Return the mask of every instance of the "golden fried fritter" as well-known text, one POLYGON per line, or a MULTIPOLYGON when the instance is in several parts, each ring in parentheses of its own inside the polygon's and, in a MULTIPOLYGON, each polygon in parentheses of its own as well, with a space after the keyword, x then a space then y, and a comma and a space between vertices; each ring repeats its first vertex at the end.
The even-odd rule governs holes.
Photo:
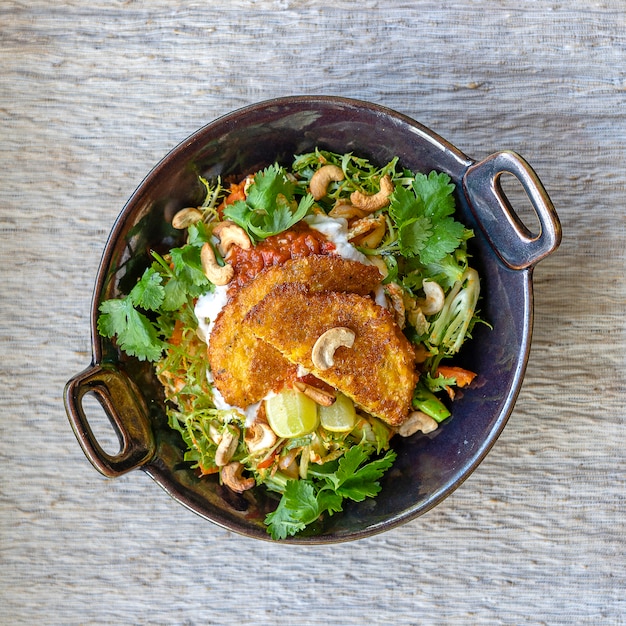
POLYGON ((304 285, 287 283, 276 286, 253 308, 244 320, 254 334, 281 352, 291 363, 303 366, 315 376, 339 390, 352 399, 362 409, 392 425, 398 425, 406 419, 410 409, 413 390, 417 381, 414 349, 395 322, 391 313, 378 305, 369 297, 352 293, 341 293, 332 291, 312 292, 304 285), (317 369, 311 357, 314 344, 325 331, 338 327, 346 327, 355 332, 355 338, 352 347, 340 346, 334 354, 334 364, 327 369, 317 369))
MULTIPOLYGON (((270 391, 279 391, 286 382, 295 379, 297 367, 288 361, 276 350, 266 343, 258 339, 243 322, 246 315, 257 304, 277 285, 288 282, 306 284, 311 291, 330 290, 368 294, 378 286, 382 278, 377 268, 335 256, 314 255, 288 261, 282 265, 267 268, 236 292, 218 315, 209 340, 208 357, 215 385, 229 404, 243 408, 261 400, 270 391)), ((282 315, 271 322, 279 327, 283 324, 282 315)))

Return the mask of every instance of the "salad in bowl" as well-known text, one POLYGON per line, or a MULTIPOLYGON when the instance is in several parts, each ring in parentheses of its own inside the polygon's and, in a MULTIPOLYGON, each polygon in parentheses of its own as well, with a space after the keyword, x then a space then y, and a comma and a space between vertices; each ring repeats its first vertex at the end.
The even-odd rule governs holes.
POLYGON ((397 157, 380 167, 353 153, 340 154, 317 148, 294 157, 290 166, 274 164, 239 179, 198 179, 205 191, 202 204, 177 210, 171 226, 184 233, 184 243, 161 255, 152 249, 153 261, 126 296, 101 302, 97 327, 103 337, 113 338, 128 356, 151 362, 165 393, 168 425, 179 434, 185 449, 184 459, 200 477, 216 475, 223 486, 238 494, 261 486, 276 498, 276 508, 263 519, 268 532, 275 540, 293 536, 324 517, 340 514, 346 501, 360 502, 378 496, 381 478, 394 464, 393 439, 432 432, 446 424, 455 396, 471 385, 477 373, 456 365, 454 360, 479 318, 480 279, 466 248, 474 233, 455 216, 454 183, 443 172, 414 172, 401 168, 397 157))

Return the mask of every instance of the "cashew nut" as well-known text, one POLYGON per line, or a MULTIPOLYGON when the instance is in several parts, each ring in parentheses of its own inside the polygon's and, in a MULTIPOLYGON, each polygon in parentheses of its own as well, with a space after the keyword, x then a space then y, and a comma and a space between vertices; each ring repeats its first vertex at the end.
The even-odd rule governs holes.
POLYGON ((349 230, 347 239, 356 245, 366 248, 376 248, 383 238, 386 231, 386 220, 383 214, 375 218, 364 218, 356 220, 349 230))
POLYGON ((217 445, 219 445, 222 439, 222 433, 218 427, 216 422, 211 422, 209 425, 209 429, 208 431, 210 439, 217 445))
POLYGON ((366 216, 367 212, 354 206, 354 205, 348 203, 344 200, 339 200, 329 212, 328 215, 335 218, 344 218, 348 220, 355 218, 362 218, 366 216))
POLYGON ((220 242, 218 246, 221 254, 225 256, 234 244, 246 250, 252 246, 251 241, 244 229, 231 221, 226 220, 217 224, 213 230, 213 234, 219 238, 220 242))
POLYGON ((244 468, 242 464, 236 461, 224 466, 221 470, 221 478, 223 483, 233 491, 240 493, 250 489, 255 486, 255 482, 254 478, 243 478, 242 473, 244 468))
POLYGON ((172 219, 172 226, 176 229, 183 230, 196 223, 202 220, 202 212, 196 208, 184 208, 176 213, 172 219))
POLYGON ((316 201, 324 197, 326 194, 329 183, 332 181, 338 182, 344 180, 344 172, 339 166, 328 164, 323 166, 314 173, 310 181, 310 191, 316 201))
POLYGON ((215 454, 215 462, 218 467, 222 467, 229 463, 237 448, 239 440, 239 429, 236 427, 229 427, 223 434, 215 454))
POLYGON ((294 384, 295 388, 313 400, 319 405, 324 406, 331 406, 336 400, 334 393, 307 384, 297 380, 294 384))
POLYGON ((430 326, 421 308, 417 304, 413 302, 411 307, 407 309, 407 317, 409 322, 415 329, 418 335, 422 335, 428 332, 429 326, 430 326))
POLYGON ((208 242, 205 242, 201 250, 201 263, 204 274, 213 284, 220 286, 228 284, 232 279, 234 275, 234 269, 229 263, 221 267, 217 262, 214 250, 208 242))
POLYGON ((320 370, 324 370, 328 369, 334 365, 334 355, 337 349, 342 346, 349 348, 353 346, 356 335, 354 331, 345 327, 335 327, 326 331, 319 336, 313 347, 311 357, 314 366, 320 370))
POLYGON ((394 185, 390 176, 387 174, 380 179, 380 188, 378 192, 372 195, 365 194, 358 190, 352 193, 350 197, 351 203, 358 208, 365 210, 368 214, 387 206, 390 202, 389 196, 394 192, 394 185))
POLYGON ((278 468, 290 478, 296 478, 299 473, 299 468, 296 460, 298 455, 303 449, 298 447, 287 451, 285 455, 280 457, 278 463, 278 468))
POLYGON ((396 283, 391 282, 385 286, 385 291, 388 295, 395 313, 396 322, 400 328, 404 328, 406 321, 406 310, 403 297, 403 292, 400 286, 396 283))
POLYGON ((396 433, 403 437, 408 437, 421 430, 425 434, 432 432, 438 428, 438 423, 431 417, 420 411, 413 411, 408 417, 406 421, 396 428, 396 433))
POLYGON ((256 421, 251 427, 247 429, 244 438, 246 444, 249 452, 254 453, 270 448, 275 444, 277 439, 275 434, 268 424, 256 421))
POLYGON ((417 303, 424 315, 432 315, 440 312, 443 307, 445 299, 445 295, 441 286, 437 283, 433 281, 424 281, 422 287, 426 297, 424 300, 419 300, 417 303))

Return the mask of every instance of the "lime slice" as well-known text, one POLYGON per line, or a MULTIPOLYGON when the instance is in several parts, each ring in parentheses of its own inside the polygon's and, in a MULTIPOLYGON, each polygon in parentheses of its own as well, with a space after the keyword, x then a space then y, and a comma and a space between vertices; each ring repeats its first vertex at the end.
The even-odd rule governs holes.
POLYGON ((356 411, 353 403, 345 394, 338 393, 335 402, 329 406, 320 406, 319 409, 321 424, 326 430, 333 432, 348 432, 352 430, 356 423, 356 411))
POLYGON ((287 389, 274 396, 269 397, 265 401, 266 416, 269 424, 278 437, 285 438, 298 437, 309 433, 317 428, 319 421, 317 404, 311 399, 302 393, 294 389, 287 389))

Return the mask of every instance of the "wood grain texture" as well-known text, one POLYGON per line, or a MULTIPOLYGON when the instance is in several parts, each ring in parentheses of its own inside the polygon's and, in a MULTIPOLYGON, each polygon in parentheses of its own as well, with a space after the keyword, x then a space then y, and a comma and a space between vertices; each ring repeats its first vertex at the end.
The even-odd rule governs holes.
POLYGON ((450 2, 274 0, 66 2, 5 0, 0 6, 0 412, 0 622, 8 624, 545 624, 621 624, 626 622, 625 484, 626 300, 626 14, 622 0, 518 3, 511 0, 450 2), (104 243, 117 214, 140 180, 164 154, 200 126, 237 107, 270 97, 305 93, 345 95, 380 103, 416 118, 477 160, 499 149, 517 150, 533 165, 549 191, 563 223, 563 246, 535 270, 535 333, 527 376, 512 418, 490 455, 458 491, 424 517, 378 537, 331 547, 287 547, 244 539, 207 523, 182 508, 140 472, 105 481, 89 465, 70 430, 61 401, 64 383, 90 362, 89 311, 92 286, 104 243))

